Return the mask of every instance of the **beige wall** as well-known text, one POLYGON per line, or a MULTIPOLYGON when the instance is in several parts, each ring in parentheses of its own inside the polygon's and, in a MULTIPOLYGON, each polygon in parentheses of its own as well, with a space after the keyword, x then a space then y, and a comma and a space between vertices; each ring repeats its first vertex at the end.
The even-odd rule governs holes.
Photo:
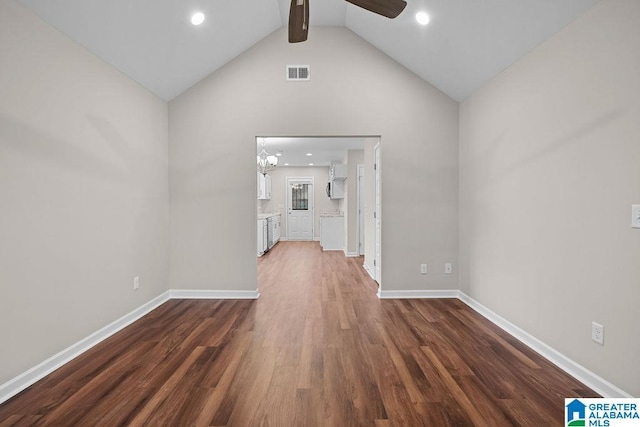
POLYGON ((167 104, 44 23, 18 3, 8 0, 0 2, 0 284, 0 299, 0 385, 152 299, 167 289, 168 239, 167 104), (133 276, 141 276, 141 288, 134 293, 132 285, 133 276))
POLYGON ((444 266, 447 261, 457 262, 457 168, 458 104, 392 60, 345 28, 316 27, 306 43, 287 44, 285 28, 280 29, 169 103, 171 226, 170 284, 172 288, 256 290, 255 175, 255 135, 318 136, 381 135, 384 148, 382 159, 385 173, 383 179, 383 286, 389 289, 458 289, 457 275, 431 274, 423 277, 419 273, 419 263, 426 262, 444 266), (310 64, 311 82, 287 82, 284 77, 286 64, 310 64))
POLYGON ((268 173, 272 178, 272 198, 269 200, 260 200, 259 205, 262 209, 262 213, 278 212, 282 213, 281 222, 282 231, 281 229, 282 238, 286 240, 287 232, 286 216, 287 214, 287 204, 286 181, 287 177, 295 178, 306 177, 312 177, 314 180, 314 239, 320 240, 320 213, 324 211, 334 211, 341 210, 341 200, 332 200, 327 197, 326 192, 326 185, 328 181, 329 167, 313 167, 279 167, 268 173))
POLYGON ((638 328, 640 324, 640 230, 630 228, 630 205, 640 203, 640 7, 640 2, 625 0, 602 0, 589 12, 497 77, 461 105, 460 134, 460 253, 463 275, 460 283, 470 296, 559 351, 635 396, 640 396, 640 376, 638 328), (605 325, 605 347, 590 340, 592 320, 605 325))

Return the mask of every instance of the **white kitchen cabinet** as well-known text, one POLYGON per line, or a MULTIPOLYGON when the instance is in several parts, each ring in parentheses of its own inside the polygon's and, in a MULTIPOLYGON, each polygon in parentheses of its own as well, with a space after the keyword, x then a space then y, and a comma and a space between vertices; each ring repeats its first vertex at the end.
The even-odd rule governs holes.
POLYGON ((267 249, 267 223, 266 219, 257 219, 257 256, 262 256, 267 249))
POLYGON ((333 180, 329 182, 328 195, 330 199, 343 199, 345 191, 345 180, 333 180))
POLYGON ((345 195, 345 182, 347 178, 347 164, 334 163, 330 165, 329 178, 329 182, 327 188, 327 194, 330 199, 343 199, 345 195))
POLYGON ((331 181, 336 180, 343 180, 347 179, 347 166, 346 164, 338 163, 333 163, 330 167, 329 177, 331 181))
POLYGON ((271 175, 264 175, 257 171, 257 199, 262 200, 267 200, 271 199, 272 194, 271 183, 271 175))
POLYGON ((272 195, 272 180, 271 176, 267 174, 267 175, 263 176, 265 177, 265 198, 269 200, 271 199, 272 195))
POLYGON ((323 250, 344 250, 344 216, 320 216, 320 243, 323 250))
POLYGON ((278 242, 281 236, 281 217, 280 215, 276 215, 273 220, 274 224, 274 239, 273 237, 274 244, 278 242))

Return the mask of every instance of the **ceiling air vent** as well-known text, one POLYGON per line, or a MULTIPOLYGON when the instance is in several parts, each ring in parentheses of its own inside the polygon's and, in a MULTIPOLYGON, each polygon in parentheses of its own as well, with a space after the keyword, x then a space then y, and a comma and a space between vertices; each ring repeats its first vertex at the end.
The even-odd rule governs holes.
POLYGON ((310 80, 310 65, 287 65, 287 80, 294 81, 306 81, 310 80))

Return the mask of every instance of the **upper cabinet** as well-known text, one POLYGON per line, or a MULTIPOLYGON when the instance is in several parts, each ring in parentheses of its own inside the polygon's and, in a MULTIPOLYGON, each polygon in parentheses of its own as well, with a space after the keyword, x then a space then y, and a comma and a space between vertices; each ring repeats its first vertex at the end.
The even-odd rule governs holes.
POLYGON ((330 168, 329 177, 330 181, 339 180, 343 180, 347 179, 347 164, 333 163, 330 168))
POLYGON ((267 200, 271 199, 272 192, 271 187, 271 176, 267 174, 264 175, 257 171, 257 199, 262 200, 267 200))
POLYGON ((345 180, 330 180, 327 189, 327 194, 330 199, 343 199, 345 194, 345 180))
POLYGON ((347 178, 347 165, 338 163, 332 163, 329 170, 329 183, 327 187, 327 193, 330 199, 343 199, 345 192, 345 181, 347 178))

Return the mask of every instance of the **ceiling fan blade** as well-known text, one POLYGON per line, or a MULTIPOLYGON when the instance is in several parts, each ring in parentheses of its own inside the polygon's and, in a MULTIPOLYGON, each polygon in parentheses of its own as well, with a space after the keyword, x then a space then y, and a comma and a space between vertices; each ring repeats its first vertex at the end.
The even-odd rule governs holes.
POLYGON ((309 25, 309 0, 291 0, 288 28, 288 33, 289 43, 295 43, 307 40, 309 25))
POLYGON ((407 4, 405 0, 345 0, 359 7, 363 8, 372 12, 392 19, 398 16, 403 11, 407 4))

